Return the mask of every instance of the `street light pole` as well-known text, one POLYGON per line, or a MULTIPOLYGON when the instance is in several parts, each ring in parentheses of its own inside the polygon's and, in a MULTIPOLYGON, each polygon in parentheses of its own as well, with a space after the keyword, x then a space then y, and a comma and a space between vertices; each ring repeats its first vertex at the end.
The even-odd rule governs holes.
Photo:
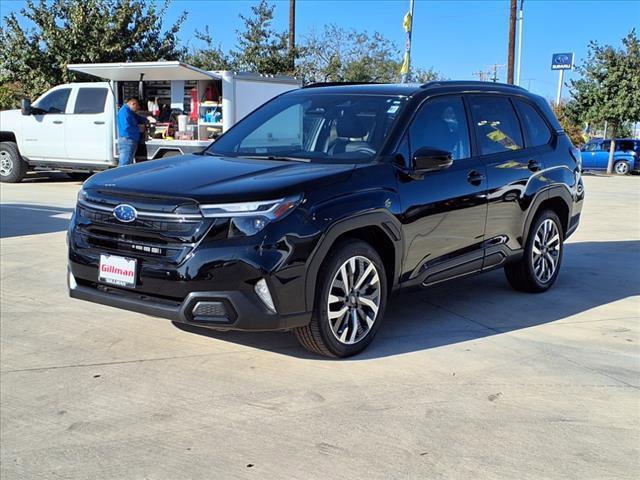
POLYGON ((516 85, 520 86, 521 78, 522 49, 523 33, 523 6, 524 0, 520 0, 519 17, 519 21, 518 44, 517 63, 516 78, 516 85))

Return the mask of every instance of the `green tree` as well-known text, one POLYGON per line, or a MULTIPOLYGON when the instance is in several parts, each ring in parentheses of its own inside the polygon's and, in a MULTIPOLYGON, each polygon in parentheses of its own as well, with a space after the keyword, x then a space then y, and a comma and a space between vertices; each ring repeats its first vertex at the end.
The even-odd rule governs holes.
POLYGON ((574 145, 578 147, 582 146, 586 140, 585 136, 581 127, 579 118, 575 115, 572 102, 562 102, 556 105, 554 101, 551 105, 553 111, 561 126, 574 145))
MULTIPOLYGON (((306 83, 317 82, 397 82, 402 61, 401 52, 394 43, 378 32, 370 33, 366 31, 347 30, 332 24, 325 26, 321 33, 311 32, 304 40, 297 65, 297 71, 306 83)), ((440 78, 439 74, 432 69, 415 68, 411 73, 415 81, 424 82, 440 78)))
POLYGON ((623 46, 620 50, 610 46, 602 46, 595 42, 590 42, 587 60, 577 70, 581 75, 580 79, 571 81, 570 85, 574 103, 573 107, 582 122, 608 122, 612 139, 607 172, 612 173, 615 139, 621 127, 625 122, 635 122, 640 121, 640 43, 635 31, 634 29, 622 40, 623 46))
POLYGON ((250 16, 239 15, 244 22, 244 30, 237 31, 238 41, 237 50, 232 50, 230 54, 232 66, 239 71, 251 71, 263 74, 276 74, 291 73, 291 66, 296 52, 292 52, 288 47, 288 37, 287 32, 276 32, 271 25, 274 15, 274 7, 265 0, 261 0, 258 4, 251 7, 252 12, 250 16))
POLYGON ((233 68, 231 59, 222 49, 220 45, 216 45, 207 25, 203 32, 196 30, 195 35, 196 39, 205 45, 201 47, 193 48, 186 52, 183 58, 185 62, 192 65, 205 70, 228 70, 233 68))
POLYGON ((0 29, 0 71, 4 73, 0 81, 4 83, 20 81, 24 90, 35 96, 58 84, 86 78, 67 70, 66 66, 71 63, 170 60, 179 59, 183 53, 178 44, 178 33, 186 17, 186 12, 181 15, 176 22, 167 29, 163 28, 163 17, 169 5, 167 0, 159 8, 155 2, 148 3, 144 0, 58 0, 37 2, 30 0, 18 14, 27 20, 29 26, 23 26, 15 12, 4 18, 4 24, 0 29))

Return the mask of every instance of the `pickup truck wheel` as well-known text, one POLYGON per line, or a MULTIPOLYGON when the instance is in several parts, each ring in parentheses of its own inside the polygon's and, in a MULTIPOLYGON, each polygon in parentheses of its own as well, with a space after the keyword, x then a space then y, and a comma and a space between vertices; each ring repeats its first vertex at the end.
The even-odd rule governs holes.
POLYGON ((387 292, 387 281, 383 263, 377 251, 367 243, 357 240, 348 240, 333 248, 321 268, 318 278, 314 312, 310 324, 304 327, 296 328, 294 332, 299 342, 309 351, 331 357, 346 357, 354 355, 362 351, 370 344, 379 328, 385 311, 387 292))
POLYGON ((6 183, 16 183, 21 181, 24 177, 27 171, 28 167, 27 163, 23 160, 15 143, 13 142, 0 142, 0 181, 6 183))
POLYGON ((525 246, 522 258, 516 262, 506 265, 504 269, 507 279, 512 287, 516 290, 535 293, 543 292, 550 288, 556 281, 562 263, 564 235, 559 217, 552 210, 544 210, 537 217, 531 227, 525 246))
POLYGON ((625 161, 619 161, 614 164, 614 165, 613 169, 616 174, 621 175, 626 175, 629 173, 630 169, 629 164, 625 161))

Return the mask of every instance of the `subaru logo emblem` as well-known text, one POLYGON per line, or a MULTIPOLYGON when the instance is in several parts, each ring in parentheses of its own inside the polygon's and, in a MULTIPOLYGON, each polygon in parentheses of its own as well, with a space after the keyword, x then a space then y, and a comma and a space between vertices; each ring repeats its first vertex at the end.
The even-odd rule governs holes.
POLYGON ((125 204, 120 204, 114 208, 113 212, 113 216, 118 220, 125 223, 129 223, 134 221, 137 217, 137 212, 135 208, 129 205, 125 204))

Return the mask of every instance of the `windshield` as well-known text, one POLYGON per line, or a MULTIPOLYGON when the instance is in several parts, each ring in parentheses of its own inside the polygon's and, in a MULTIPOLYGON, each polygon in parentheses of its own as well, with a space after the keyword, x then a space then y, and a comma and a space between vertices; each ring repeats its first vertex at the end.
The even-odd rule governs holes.
POLYGON ((338 163, 368 161, 378 153, 406 99, 398 96, 308 93, 296 93, 276 98, 245 118, 211 145, 204 153, 215 155, 268 158, 282 158, 290 160, 330 162, 338 163))

